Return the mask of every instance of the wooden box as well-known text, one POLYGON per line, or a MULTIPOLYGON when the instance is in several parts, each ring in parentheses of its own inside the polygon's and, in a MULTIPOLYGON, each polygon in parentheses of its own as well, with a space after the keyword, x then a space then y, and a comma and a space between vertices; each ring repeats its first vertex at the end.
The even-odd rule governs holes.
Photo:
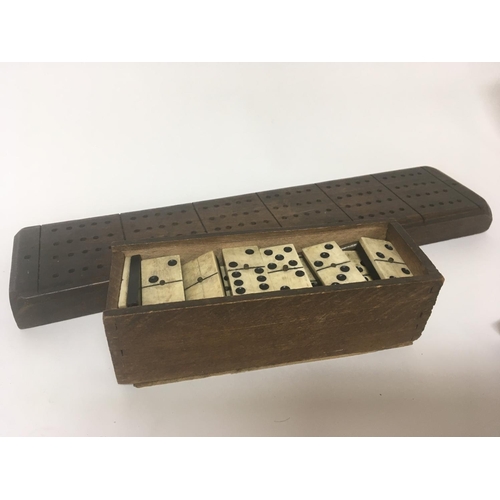
POLYGON ((325 228, 312 228, 183 237, 173 240, 113 245, 110 281, 104 325, 118 383, 142 386, 340 356, 363 353, 412 344, 421 334, 431 313, 444 279, 435 267, 399 224, 394 222, 378 222, 325 228), (390 240, 414 275, 410 277, 346 284, 335 287, 320 286, 306 289, 280 291, 243 296, 234 296, 118 309, 118 304, 124 260, 127 255, 141 254, 144 258, 178 254, 184 263, 214 249, 220 261, 222 248, 255 245, 261 247, 291 243, 300 251, 304 247, 331 240, 343 245, 357 241, 361 236, 390 240))

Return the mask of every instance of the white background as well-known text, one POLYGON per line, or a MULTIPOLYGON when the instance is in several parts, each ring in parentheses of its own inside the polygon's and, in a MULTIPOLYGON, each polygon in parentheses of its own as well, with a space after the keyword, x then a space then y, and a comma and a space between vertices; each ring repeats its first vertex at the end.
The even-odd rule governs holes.
POLYGON ((100 314, 19 331, 9 310, 8 291, 13 236, 21 227, 202 200, 421 165, 434 166, 486 198, 495 217, 499 213, 500 107, 500 64, 289 64, 0 64, 0 195, 3 237, 0 248, 0 435, 74 435, 308 435, 500 435, 500 267, 498 263, 500 236, 496 219, 487 233, 422 247, 446 280, 424 333, 413 346, 388 351, 140 389, 116 384, 100 314))

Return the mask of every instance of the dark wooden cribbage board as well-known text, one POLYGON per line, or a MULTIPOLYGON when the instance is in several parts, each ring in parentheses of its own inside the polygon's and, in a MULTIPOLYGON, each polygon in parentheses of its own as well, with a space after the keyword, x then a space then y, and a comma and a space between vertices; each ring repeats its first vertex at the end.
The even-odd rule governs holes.
POLYGON ((26 328, 104 311, 109 280, 112 242, 134 242, 152 239, 215 233, 258 231, 276 228, 315 227, 332 227, 351 223, 396 220, 404 227, 418 245, 479 233, 488 229, 492 221, 491 210, 483 198, 431 166, 407 169, 207 201, 100 217, 48 224, 24 228, 15 236, 10 283, 10 303, 19 328, 26 328))

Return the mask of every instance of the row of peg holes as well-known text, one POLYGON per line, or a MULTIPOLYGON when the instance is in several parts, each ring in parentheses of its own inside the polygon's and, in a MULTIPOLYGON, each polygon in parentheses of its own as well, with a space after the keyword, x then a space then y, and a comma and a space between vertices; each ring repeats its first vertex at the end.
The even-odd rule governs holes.
MULTIPOLYGON (((361 182, 363 181, 354 181, 353 183, 349 182, 347 182, 343 185, 348 186, 349 186, 353 184, 359 185, 363 183, 361 182)), ((363 182, 368 183, 372 182, 371 181, 370 179, 365 179, 363 182)), ((335 187, 339 188, 343 186, 342 184, 335 184, 335 187)), ((327 189, 331 189, 331 185, 329 185, 324 187, 327 189)))
MULTIPOLYGON (((420 172, 404 174, 400 174, 399 173, 399 177, 404 177, 407 175, 411 177, 412 177, 415 175, 422 175, 422 172, 418 171, 420 172)), ((382 179, 386 180, 390 177, 391 178, 397 178, 398 176, 394 175, 390 175, 392 176, 383 176, 382 179)))
MULTIPOLYGON (((309 216, 311 212, 303 212, 302 215, 309 216)), ((315 210, 314 213, 319 214, 323 213, 319 210, 315 210)), ((300 214, 293 214, 293 217, 299 217, 300 214)), ((286 219, 289 217, 287 216, 282 216, 281 219, 286 219)), ((326 209, 327 212, 331 212, 331 209, 326 209)))
MULTIPOLYGON (((71 274, 75 272, 75 270, 74 268, 70 268, 68 271, 69 274, 71 274)), ((95 267, 97 267, 97 269, 101 269, 104 267, 103 264, 99 264, 95 267)), ((56 273, 52 275, 52 278, 58 278, 60 275, 57 273, 56 273)), ((86 271, 89 269, 88 266, 84 266, 82 269, 82 271, 86 271)))
MULTIPOLYGON (((55 260, 59 258, 59 255, 53 255, 51 260, 55 260)), ((68 252, 68 257, 72 257, 76 254, 74 252, 70 252, 69 254, 68 252)), ((102 249, 103 248, 99 247, 95 249, 96 252, 100 252, 102 249)), ((85 254, 89 252, 88 250, 82 250, 82 253, 85 254)), ((31 257, 31 255, 26 255, 28 256, 24 257, 25 259, 31 257)), ((108 246, 108 250, 111 250, 111 246, 108 246)))
MULTIPOLYGON (((303 212, 302 215, 309 216, 310 214, 310 212, 303 212)), ((315 210, 314 213, 319 214, 323 213, 319 210, 315 210)), ((328 208, 324 210, 326 211, 324 212, 330 212, 333 210, 329 208, 328 208)), ((299 217, 300 214, 293 214, 293 217, 299 217)), ((285 216, 282 216, 281 219, 286 219, 289 217, 285 216)))
MULTIPOLYGON (((68 257, 72 257, 76 254, 73 252, 71 252, 67 254, 68 257)), ((53 255, 52 259, 55 260, 59 258, 59 255, 53 255)), ((90 251, 86 249, 85 249, 80 253, 86 254, 90 251)), ((97 248, 95 248, 95 251, 98 252, 102 250, 101 246, 97 248)), ((108 246, 108 249, 111 249, 111 246, 108 246)))
MULTIPOLYGON (((222 205, 219 204, 215 204, 211 206, 214 208, 218 208, 222 205)), ((225 202, 224 204, 225 206, 229 206, 233 203, 230 202, 225 202)), ((202 209, 206 210, 207 209, 211 207, 209 206, 203 206, 202 209)), ((242 202, 243 201, 239 200, 235 202, 234 203, 237 204, 241 204, 242 202)), ((246 199, 245 202, 249 202, 247 203, 254 201, 251 199, 246 199)))
MULTIPOLYGON (((83 228, 87 225, 84 223, 82 223, 78 225, 79 228, 83 228)), ((64 229, 68 230, 68 231, 73 229, 73 226, 68 226, 64 229)), ((93 222, 89 224, 92 226, 95 226, 99 224, 97 222, 93 222)), ((51 232, 57 232, 59 228, 52 228, 51 232)), ((112 221, 107 220, 103 222, 106 224, 110 224, 111 222, 112 221)))
MULTIPOLYGON (((361 203, 356 203, 355 206, 360 207, 364 204, 361 203)), ((370 201, 365 202, 366 205, 370 205, 373 203, 370 201)), ((353 206, 348 204, 349 205, 344 205, 345 208, 350 208, 353 206)), ((382 200, 375 200, 375 203, 382 203, 382 200)), ((391 198, 387 198, 387 201, 393 201, 393 199, 391 198)))
MULTIPOLYGON (((409 186, 411 185, 405 184, 401 186, 393 186, 394 189, 408 188, 412 186, 409 186)), ((413 183, 413 186, 418 186, 427 185, 426 181, 421 183, 413 183)), ((435 184, 435 181, 430 181, 429 183, 431 184, 435 184)), ((442 191, 447 192, 446 188, 442 191)), ((436 192, 438 192, 437 190, 436 192)))
MULTIPOLYGON (((83 237, 78 240, 82 242, 89 240, 88 239, 87 237, 83 237)), ((73 239, 69 239, 65 242, 68 244, 70 244, 74 242, 74 240, 73 239)), ((107 237, 113 237, 114 235, 113 233, 109 233, 108 232, 107 237)), ((53 246, 57 246, 61 243, 59 242, 55 242, 54 241, 53 246)), ((100 237, 96 235, 91 238, 95 240, 96 240, 100 237)))
MULTIPOLYGON (((432 207, 436 206, 435 205, 434 203, 431 203, 427 206, 432 207)), ((461 203, 462 201, 463 200, 459 199, 455 201, 458 203, 461 203)), ((443 202, 438 202, 437 204, 442 205, 446 204, 443 202)), ((420 205, 420 208, 426 208, 426 205, 420 205)), ((449 204, 454 204, 454 201, 450 201, 452 200, 448 201, 449 204)))
MULTIPOLYGON (((368 191, 364 193, 362 192, 357 193, 357 196, 362 196, 366 194, 369 195, 373 194, 373 192, 372 191, 368 191)), ((354 195, 351 193, 349 193, 345 195, 345 197, 350 198, 354 195)), ((335 198, 339 200, 344 198, 342 197, 344 196, 338 196, 335 198)), ((380 193, 384 191, 380 189, 379 189, 375 190, 380 193)), ((388 198, 387 200, 392 202, 392 198, 388 198)))
MULTIPOLYGON (((167 212, 166 214, 167 216, 171 216, 174 215, 174 212, 167 212)), ((157 212, 153 215, 157 217, 163 215, 159 212, 157 212)), ((133 220, 135 220, 139 217, 135 216, 132 216, 128 219, 133 220)), ((149 214, 145 214, 140 217, 144 218, 148 218, 149 216, 149 214)), ((184 210, 180 210, 180 213, 187 213, 187 210, 183 209, 184 210)))
MULTIPOLYGON (((220 231, 223 229, 220 227, 215 227, 214 230, 216 231, 220 231)), ((248 224, 252 225, 256 225, 258 223, 254 221, 252 221, 248 224)), ((242 227, 246 225, 243 223, 238 223, 238 227, 242 227)), ((224 228, 229 230, 233 228, 233 226, 229 226, 229 225, 224 228)), ((267 220, 264 220, 263 223, 267 224, 271 221, 267 220)))
MULTIPOLYGON (((161 224, 157 227, 161 229, 162 229, 166 228, 165 224, 161 224)), ((172 222, 171 225, 173 226, 177 226, 180 224, 177 222, 172 222)), ((146 230, 153 230, 153 226, 149 226, 144 229, 146 230)), ((134 233, 138 233, 142 231, 139 229, 134 229, 134 233)), ((186 221, 185 224, 190 224, 194 221, 188 220, 190 221, 186 221)), ((195 232, 191 234, 195 234, 197 232, 195 232)))
MULTIPOLYGON (((242 212, 242 215, 246 215, 244 216, 250 215, 250 212, 242 212)), ((225 216, 227 215, 222 214, 218 217, 222 219, 227 217, 225 216)), ((239 215, 238 213, 234 213, 230 215, 234 217, 235 217, 239 215)), ((214 216, 208 218, 208 219, 213 221, 214 219, 215 221, 216 217, 212 217, 214 216)), ((253 210, 253 213, 258 213, 261 211, 259 210, 253 210)))
MULTIPOLYGON (((294 194, 290 191, 287 191, 283 194, 288 195, 294 194)), ((295 193, 300 194, 303 192, 302 190, 296 190, 295 193)), ((278 193, 276 193, 275 195, 274 193, 274 197, 279 197, 282 195, 278 193)), ((264 197, 268 199, 272 198, 272 195, 267 195, 264 197)), ((310 192, 311 190, 312 189, 308 188, 304 190, 304 192, 310 192)))
MULTIPOLYGON (((308 201, 304 203, 308 205, 312 205, 313 203, 312 201, 308 201)), ((321 203, 324 201, 320 199, 318 199, 317 198, 316 203, 321 203)), ((303 204, 300 202, 298 202, 294 204, 297 206, 301 206, 303 204)), ((283 203, 282 208, 287 208, 290 206, 286 204, 284 204, 283 203)), ((277 206, 271 207, 276 210, 280 208, 279 206, 277 206)))
MULTIPOLYGON (((143 231, 146 231, 153 230, 153 227, 149 226, 143 231)), ((162 224, 162 225, 157 226, 161 229, 164 229, 166 226, 162 224)), ((141 232, 141 230, 139 229, 135 229, 134 232, 137 233, 141 232)), ((197 231, 191 231, 190 234, 197 234, 197 231)), ((175 236, 181 236, 186 233, 180 233, 175 236)), ((179 224, 177 223, 176 223, 171 224, 176 226, 179 224)), ((154 237, 155 236, 151 237, 154 238, 154 237)))
MULTIPOLYGON (((414 195, 416 196, 414 197, 419 197, 423 195, 419 193, 418 193, 414 195)), ((429 192, 423 193, 427 196, 429 196, 432 194, 429 192)), ((435 192, 434 190, 434 194, 439 194, 440 191, 436 190, 435 192)), ((449 191, 446 189, 444 189, 441 191, 446 193, 449 191)), ((413 196, 411 195, 406 195, 407 198, 411 198, 413 196)))
MULTIPOLYGON (((396 212, 393 210, 389 210, 388 213, 393 214, 396 212)), ((386 212, 380 211, 379 214, 382 215, 386 215, 386 212)), ((366 217, 361 215, 357 217, 359 218, 357 219, 363 219, 366 217)), ((368 214, 367 217, 373 217, 376 215, 374 214, 368 214)), ((405 209, 401 207, 402 208, 399 208, 400 211, 404 211, 405 209)))

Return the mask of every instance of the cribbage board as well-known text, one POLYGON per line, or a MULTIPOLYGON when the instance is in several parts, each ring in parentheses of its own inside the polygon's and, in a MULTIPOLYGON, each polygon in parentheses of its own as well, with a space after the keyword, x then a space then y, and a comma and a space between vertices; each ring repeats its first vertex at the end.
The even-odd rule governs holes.
POLYGON ((431 166, 407 169, 232 197, 148 210, 35 226, 22 229, 15 237, 9 291, 11 306, 19 328, 26 328, 104 311, 109 280, 112 242, 132 242, 189 236, 197 239, 203 235, 307 227, 333 227, 353 223, 397 220, 418 245, 474 234, 487 230, 492 221, 491 210, 483 198, 431 166))

